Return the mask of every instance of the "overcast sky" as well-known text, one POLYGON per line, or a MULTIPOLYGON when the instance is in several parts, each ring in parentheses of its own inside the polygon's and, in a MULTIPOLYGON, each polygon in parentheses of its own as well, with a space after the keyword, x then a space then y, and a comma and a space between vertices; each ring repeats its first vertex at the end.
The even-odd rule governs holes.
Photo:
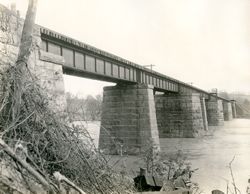
MULTIPOLYGON (((249 92, 250 74, 250 0, 39 0, 37 16, 37 23, 71 37, 117 55, 124 58, 142 65, 155 64, 154 70, 195 85, 206 90, 213 88, 230 91, 242 91, 249 92)), ((94 94, 101 93, 103 85, 108 85, 106 83, 70 77, 66 77, 65 82, 67 91, 85 94, 89 93, 94 94)), ((0 0, 0 2, 7 5, 11 2, 17 2, 17 7, 24 15, 28 0, 0 0)))

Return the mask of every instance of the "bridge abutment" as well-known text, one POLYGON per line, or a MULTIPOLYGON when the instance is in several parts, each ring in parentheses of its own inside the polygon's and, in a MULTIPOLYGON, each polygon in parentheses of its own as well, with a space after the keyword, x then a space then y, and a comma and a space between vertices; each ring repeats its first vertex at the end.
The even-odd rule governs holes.
MULTIPOLYGON (((65 61, 62 56, 42 51, 42 42, 40 28, 39 26, 35 25, 33 29, 32 36, 33 45, 31 53, 27 64, 29 69, 33 74, 32 81, 39 84, 47 98, 50 108, 56 113, 61 113, 65 111, 66 107, 65 88, 64 89, 63 71, 62 67, 65 61)), ((16 14, 2 8, 0 11, 5 18, 6 16, 10 17, 8 22, 5 24, 9 31, 0 31, 3 41, 0 42, 0 59, 1 59, 0 66, 0 99, 3 92, 4 83, 2 83, 3 77, 5 73, 11 66, 15 64, 19 51, 20 39, 22 32, 24 21, 16 15, 16 14)))
POLYGON ((205 130, 207 130, 207 125, 204 101, 205 100, 201 99, 199 94, 192 93, 188 94, 172 94, 156 95, 155 98, 157 120, 160 138, 177 137, 195 137, 203 135, 205 130))
POLYGON ((29 63, 31 64, 35 64, 35 65, 32 71, 33 71, 36 77, 39 78, 38 82, 42 88, 43 88, 48 99, 49 106, 52 110, 58 114, 62 115, 65 113, 67 104, 66 102, 65 91, 65 86, 63 76, 63 70, 62 66, 64 62, 64 58, 61 56, 48 53, 40 50, 37 54, 38 57, 39 55, 39 60, 33 61, 29 63))
POLYGON ((233 119, 232 109, 232 105, 231 102, 223 101, 223 107, 224 119, 225 121, 229 121, 233 119))
POLYGON ((138 154, 148 149, 153 146, 158 150, 160 150, 158 129, 157 124, 156 117, 155 104, 153 92, 153 86, 147 85, 142 85, 138 84, 136 85, 118 85, 104 88, 103 97, 103 102, 101 124, 99 140, 99 149, 104 151, 105 153, 114 154, 120 154, 121 150, 127 154, 138 154))
POLYGON ((219 99, 213 96, 209 96, 211 97, 207 100, 206 100, 207 118, 209 127, 210 126, 220 126, 224 125, 224 120, 223 109, 222 100, 219 99))

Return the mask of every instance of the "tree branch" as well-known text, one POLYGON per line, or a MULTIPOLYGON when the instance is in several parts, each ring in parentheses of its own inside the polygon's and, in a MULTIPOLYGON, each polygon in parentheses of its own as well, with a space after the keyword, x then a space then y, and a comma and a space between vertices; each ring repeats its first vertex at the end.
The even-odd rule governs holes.
POLYGON ((1 139, 0 140, 0 146, 1 146, 3 151, 24 168, 37 179, 50 194, 54 194, 54 192, 50 185, 37 171, 33 169, 33 167, 29 165, 26 161, 22 160, 17 156, 16 155, 12 149, 1 139))
POLYGON ((64 182, 66 183, 73 188, 82 194, 87 194, 83 191, 82 190, 82 189, 77 186, 71 181, 68 179, 63 175, 58 172, 54 172, 53 174, 56 179, 59 183, 64 182))

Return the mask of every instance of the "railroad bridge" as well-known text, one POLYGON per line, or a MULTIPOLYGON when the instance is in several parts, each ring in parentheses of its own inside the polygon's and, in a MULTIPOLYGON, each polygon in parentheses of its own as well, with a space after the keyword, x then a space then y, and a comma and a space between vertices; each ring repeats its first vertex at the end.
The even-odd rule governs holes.
MULTIPOLYGON (((208 130, 208 126, 219 126, 224 124, 224 120, 228 121, 236 117, 235 101, 220 97, 216 94, 208 92, 178 80, 149 69, 104 51, 38 25, 34 28, 34 36, 37 46, 30 63, 31 68, 39 78, 41 82, 52 95, 55 106, 58 111, 65 109, 65 105, 64 85, 62 75, 65 74, 116 83, 116 86, 105 87, 103 91, 103 102, 101 124, 99 142, 99 148, 103 150, 107 153, 117 153, 117 144, 121 145, 128 154, 133 154, 141 152, 151 144, 159 148, 159 138, 174 137, 196 137, 201 136, 208 130), (157 91, 162 92, 162 94, 157 94, 157 91)), ((18 45, 18 38, 10 45, 15 54, 18 45)), ((24 21, 15 19, 19 16, 12 13, 14 26, 24 21)), ((16 34, 19 38, 21 30, 17 30, 16 34)))

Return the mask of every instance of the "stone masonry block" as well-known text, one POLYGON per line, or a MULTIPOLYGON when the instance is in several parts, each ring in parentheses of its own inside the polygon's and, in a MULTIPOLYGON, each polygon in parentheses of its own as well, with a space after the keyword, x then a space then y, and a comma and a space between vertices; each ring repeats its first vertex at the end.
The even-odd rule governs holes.
POLYGON ((106 87, 104 89, 103 111, 101 121, 101 129, 99 140, 99 149, 111 154, 115 154, 120 153, 116 145, 114 140, 121 141, 124 147, 124 151, 129 154, 136 152, 141 152, 146 149, 148 149, 151 144, 147 143, 150 142, 155 145, 159 148, 159 140, 158 129, 156 119, 155 105, 154 101, 153 90, 152 86, 142 85, 116 85, 118 86, 106 87), (106 127, 111 128, 111 133, 106 133, 102 132, 106 127), (117 121, 113 123, 114 114, 116 114, 117 121))
POLYGON ((164 138, 167 137, 195 137, 203 135, 204 129, 201 104, 200 97, 198 94, 178 94, 174 95, 156 95, 155 98, 156 110, 157 120, 160 137, 164 138))
POLYGON ((211 126, 220 126, 224 125, 224 118, 223 111, 222 100, 217 99, 213 97, 209 98, 211 99, 206 100, 205 105, 206 103, 207 117, 208 125, 211 126))
POLYGON ((229 102, 223 101, 223 109, 224 119, 225 121, 229 121, 233 119, 233 115, 231 102, 229 102))

